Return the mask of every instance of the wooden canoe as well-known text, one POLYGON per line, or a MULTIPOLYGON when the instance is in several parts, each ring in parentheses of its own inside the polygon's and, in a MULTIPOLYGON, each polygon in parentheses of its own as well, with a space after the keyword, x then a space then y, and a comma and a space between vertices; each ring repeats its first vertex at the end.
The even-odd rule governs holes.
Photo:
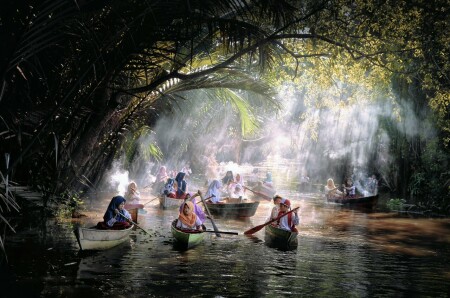
POLYGON ((225 217, 251 217, 255 214, 260 202, 259 201, 249 202, 242 201, 242 202, 238 199, 225 199, 218 203, 213 203, 209 202, 207 205, 209 210, 211 214, 220 216, 225 217))
POLYGON ((367 196, 358 195, 354 197, 344 197, 343 199, 335 198, 331 198, 327 197, 327 202, 332 203, 336 203, 345 206, 362 208, 366 208, 371 209, 375 207, 376 207, 378 200, 378 195, 368 196, 367 196))
POLYGON ((268 245, 271 246, 289 249, 296 248, 298 245, 298 232, 293 232, 281 229, 270 224, 265 227, 265 240, 268 245))
POLYGON ((251 189, 250 189, 255 196, 255 199, 262 198, 262 199, 271 201, 276 193, 276 190, 266 185, 261 182, 258 183, 258 184, 251 189))
POLYGON ((183 247, 188 249, 196 246, 202 242, 203 242, 204 238, 204 232, 198 231, 187 231, 176 228, 177 219, 176 219, 171 223, 171 228, 172 234, 176 241, 176 244, 183 247))
POLYGON ((129 239, 129 236, 134 226, 130 226, 129 228, 121 230, 107 230, 97 229, 96 227, 88 228, 78 227, 74 232, 81 250, 103 250, 111 248, 120 244, 124 242, 129 239))
POLYGON ((177 199, 168 197, 164 195, 159 197, 160 207, 164 209, 173 209, 181 207, 179 206, 185 201, 182 199, 177 199))

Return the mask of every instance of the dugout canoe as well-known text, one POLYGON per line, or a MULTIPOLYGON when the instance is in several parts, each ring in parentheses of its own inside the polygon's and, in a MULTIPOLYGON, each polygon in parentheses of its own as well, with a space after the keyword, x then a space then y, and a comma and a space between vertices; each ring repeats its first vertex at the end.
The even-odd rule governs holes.
POLYGON ((358 195, 354 197, 334 198, 326 197, 327 202, 332 203, 336 203, 344 206, 353 207, 372 209, 377 206, 378 200, 378 195, 366 196, 358 195))
POLYGON ((128 228, 121 230, 109 230, 97 229, 96 227, 88 228, 82 227, 78 227, 74 232, 78 242, 80 250, 105 250, 111 248, 129 240, 129 236, 133 228, 133 225, 128 228))
POLYGON ((270 224, 265 227, 265 240, 268 245, 271 246, 289 249, 297 248, 298 244, 298 232, 294 232, 281 229, 270 224))
POLYGON ((210 203, 212 202, 207 203, 208 208, 211 214, 223 217, 250 217, 254 216, 259 205, 259 201, 248 202, 242 201, 238 199, 227 199, 229 198, 223 200, 218 203, 210 203))
POLYGON ((177 219, 176 219, 172 222, 171 227, 171 229, 173 237, 175 238, 176 244, 182 247, 187 249, 192 248, 198 245, 203 242, 205 233, 201 231, 191 231, 181 230, 177 228, 176 227, 177 219))

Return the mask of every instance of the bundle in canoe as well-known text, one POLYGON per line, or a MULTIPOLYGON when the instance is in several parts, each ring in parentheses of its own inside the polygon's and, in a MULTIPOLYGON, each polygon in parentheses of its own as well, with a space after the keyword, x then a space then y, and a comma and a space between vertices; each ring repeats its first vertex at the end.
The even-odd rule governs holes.
POLYGON ((377 205, 378 199, 378 195, 366 196, 358 195, 354 197, 335 198, 331 197, 327 197, 327 202, 336 203, 346 206, 354 207, 358 207, 371 209, 375 207, 377 205))
POLYGON ((204 232, 200 231, 191 231, 183 230, 176 228, 177 219, 176 219, 171 223, 171 228, 172 234, 176 241, 176 243, 184 248, 188 249, 196 246, 202 242, 203 242, 204 238, 204 232))
POLYGON ((163 195, 162 194, 159 198, 160 206, 161 208, 166 209, 175 209, 179 207, 185 201, 182 199, 170 198, 170 197, 163 195))
POLYGON ((266 225, 265 228, 265 240, 268 245, 283 248, 290 249, 298 247, 298 241, 297 237, 299 232, 294 232, 281 229, 272 225, 266 225))
POLYGON ((255 214, 260 202, 259 201, 251 202, 246 202, 239 199, 233 199, 227 198, 217 203, 207 203, 207 205, 211 213, 211 214, 220 216, 225 217, 251 217, 255 214))
POLYGON ((130 226, 129 228, 121 230, 109 230, 97 229, 96 227, 88 228, 78 227, 74 232, 78 242, 80 250, 103 250, 111 248, 129 240, 129 236, 134 226, 130 226))

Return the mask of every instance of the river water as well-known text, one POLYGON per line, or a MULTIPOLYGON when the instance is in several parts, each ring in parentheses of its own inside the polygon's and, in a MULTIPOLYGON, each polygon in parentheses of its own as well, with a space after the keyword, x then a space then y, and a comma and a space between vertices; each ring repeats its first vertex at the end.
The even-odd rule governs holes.
MULTIPOLYGON (((138 222, 150 235, 137 228, 126 243, 106 251, 90 252, 80 252, 73 230, 77 225, 90 226, 100 220, 111 196, 105 196, 95 203, 88 204, 85 217, 79 220, 51 220, 26 223, 23 219, 11 219, 17 234, 8 234, 5 243, 8 263, 2 265, 1 277, 1 297, 230 297, 450 297, 450 220, 421 218, 377 210, 370 212, 325 204, 321 196, 289 193, 293 206, 300 206, 299 244, 296 249, 290 250, 269 247, 264 240, 264 229, 250 237, 242 234, 248 229, 264 222, 273 204, 267 201, 261 203, 254 217, 244 220, 215 218, 215 222, 221 231, 235 231, 240 235, 223 235, 219 238, 209 233, 202 244, 187 251, 179 250, 175 244, 170 231, 170 223, 177 215, 177 210, 161 210, 157 199, 145 206, 146 214, 139 214, 138 222)), ((144 202, 153 198, 150 194, 142 197, 144 202)), ((207 221, 206 226, 212 230, 211 223, 207 221)))

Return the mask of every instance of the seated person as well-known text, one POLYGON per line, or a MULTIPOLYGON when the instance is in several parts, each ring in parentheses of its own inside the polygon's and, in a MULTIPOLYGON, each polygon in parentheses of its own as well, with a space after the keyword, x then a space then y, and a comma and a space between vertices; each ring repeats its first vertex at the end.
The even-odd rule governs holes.
POLYGON ((336 187, 332 178, 330 178, 327 180, 327 184, 325 187, 325 192, 327 199, 342 199, 344 195, 338 188, 339 187, 336 187))
POLYGON ((129 228, 131 225, 131 216, 129 212, 124 208, 126 201, 124 197, 120 196, 115 196, 111 200, 103 217, 104 221, 97 224, 97 228, 102 229, 110 229, 119 230, 129 228))
POLYGON ((203 229, 201 220, 197 216, 194 211, 194 204, 190 201, 188 201, 182 204, 182 212, 179 213, 179 216, 176 225, 177 228, 183 230, 187 230, 196 231, 194 230, 202 231, 203 229))
POLYGON ((128 186, 127 192, 126 192, 124 196, 125 198, 128 202, 128 204, 139 204, 140 198, 140 193, 138 190, 136 182, 132 181, 131 181, 128 186))
POLYGON ((280 203, 282 199, 282 197, 278 195, 275 195, 273 198, 274 207, 273 207, 270 215, 266 222, 270 221, 278 217, 278 216, 280 209, 280 203))
POLYGON ((186 174, 183 172, 179 172, 175 178, 176 186, 176 198, 179 199, 185 199, 186 194, 188 193, 187 184, 186 180, 185 179, 186 174))
MULTIPOLYGON (((194 207, 194 212, 197 216, 202 224, 204 223, 207 217, 202 208, 200 205, 198 205, 195 198, 200 195, 198 194, 200 193, 196 193, 192 196, 189 194, 187 194, 185 198, 185 202, 187 202, 189 201, 193 203, 194 207)), ((179 210, 180 213, 182 213, 184 205, 185 204, 181 204, 179 210)))
POLYGON ((241 184, 237 183, 234 183, 230 185, 229 194, 230 198, 240 198, 244 196, 244 189, 241 184))
POLYGON ((344 195, 347 197, 355 197, 356 193, 356 188, 353 184, 353 183, 352 179, 348 178, 345 180, 345 184, 343 184, 344 195))
POLYGON ((169 178, 166 183, 162 191, 162 194, 166 196, 171 198, 175 198, 176 196, 176 183, 174 179, 173 178, 169 178))
POLYGON ((213 180, 210 184, 206 193, 205 196, 207 198, 211 197, 212 204, 213 203, 219 203, 221 199, 221 190, 222 184, 217 180, 213 180))
POLYGON ((268 187, 273 188, 273 185, 272 176, 271 172, 267 172, 266 174, 266 178, 263 182, 263 185, 268 187))
MULTIPOLYGON (((298 231, 296 227, 299 223, 299 217, 297 211, 293 211, 295 212, 290 213, 285 216, 281 217, 276 223, 277 227, 281 229, 294 232, 298 232, 298 231)), ((290 210, 291 204, 289 200, 287 199, 282 198, 280 202, 280 210, 277 217, 278 217, 286 213, 290 210)))

